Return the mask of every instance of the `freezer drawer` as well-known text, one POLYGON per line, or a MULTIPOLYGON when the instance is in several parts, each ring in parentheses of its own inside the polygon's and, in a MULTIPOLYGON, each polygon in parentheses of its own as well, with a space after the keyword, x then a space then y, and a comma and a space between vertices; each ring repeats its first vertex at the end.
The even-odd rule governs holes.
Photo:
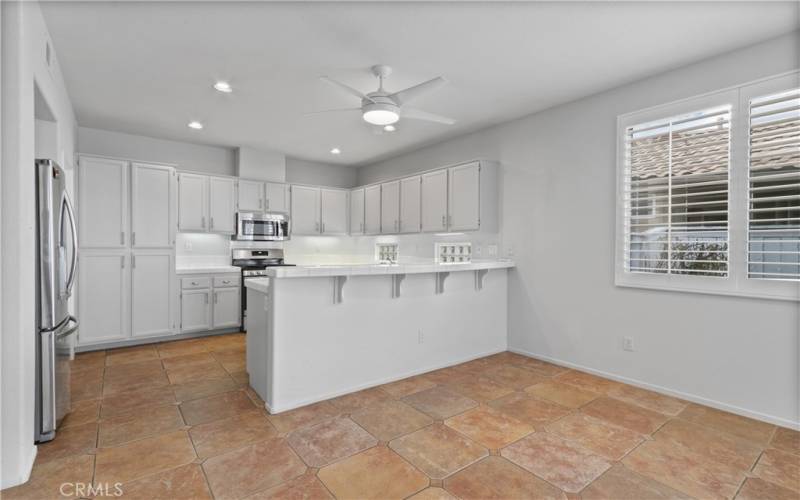
POLYGON ((72 337, 78 329, 78 321, 71 316, 56 329, 51 331, 40 331, 39 336, 39 361, 37 383, 39 387, 36 409, 37 425, 36 442, 45 442, 53 439, 58 424, 71 409, 70 378, 70 364, 72 337))

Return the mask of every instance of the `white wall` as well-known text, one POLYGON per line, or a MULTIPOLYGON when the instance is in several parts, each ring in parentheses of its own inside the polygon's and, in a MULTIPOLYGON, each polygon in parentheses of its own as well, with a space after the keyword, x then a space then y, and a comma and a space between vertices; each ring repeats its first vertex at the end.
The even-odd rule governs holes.
POLYGON ((183 169, 226 175, 234 175, 235 163, 235 154, 232 148, 217 147, 162 139, 105 130, 82 127, 78 128, 78 149, 81 153, 101 155, 145 161, 178 164, 183 169))
POLYGON ((0 340, 2 362, 0 382, 0 428, 1 454, 0 487, 4 488, 26 481, 35 456, 34 433, 35 349, 35 175, 34 164, 36 131, 34 112, 34 81, 57 121, 55 153, 59 162, 71 175, 76 141, 76 121, 57 62, 49 69, 44 57, 49 35, 38 4, 34 2, 1 2, 2 50, 2 192, 0 199, 2 218, 0 233, 2 244, 2 310, 0 340))
POLYGON ((718 407, 786 425, 800 426, 800 375, 798 335, 800 328, 800 309, 798 303, 614 287, 616 116, 621 114, 773 75, 797 68, 800 55, 800 32, 782 37, 573 102, 386 161, 359 169, 359 185, 475 157, 493 158, 503 163, 502 236, 506 253, 512 253, 518 267, 509 274, 509 344, 510 348, 663 390, 718 407), (621 350, 622 336, 634 337, 636 352, 621 350))
POLYGON ((357 169, 353 167, 316 162, 287 157, 286 160, 286 182, 302 184, 313 184, 333 187, 348 188, 356 186, 357 176, 357 169))
POLYGON ((244 178, 257 179, 266 181, 281 182, 285 182, 287 158, 282 152, 259 150, 247 147, 240 147, 236 149, 236 166, 235 175, 244 178))

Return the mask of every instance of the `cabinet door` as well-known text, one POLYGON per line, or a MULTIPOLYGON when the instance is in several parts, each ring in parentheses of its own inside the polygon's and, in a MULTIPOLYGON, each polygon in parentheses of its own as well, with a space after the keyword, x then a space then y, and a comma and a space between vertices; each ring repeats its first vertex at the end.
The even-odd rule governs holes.
POLYGON ((179 229, 183 231, 207 231, 207 219, 206 221, 207 207, 208 177, 196 174, 179 173, 179 229))
POLYGON ((480 207, 480 167, 478 162, 450 168, 449 173, 448 206, 448 230, 453 231, 475 230, 479 229, 480 207))
POLYGON ((379 234, 381 231, 381 189, 380 185, 365 187, 364 194, 365 199, 364 208, 364 229, 365 234, 379 234))
POLYGON ((447 174, 447 170, 440 170, 421 175, 421 223, 423 232, 441 232, 447 230, 447 197, 448 193, 447 174))
POLYGON ((240 326, 240 287, 233 288, 215 288, 213 292, 213 328, 231 328, 240 326))
POLYGON ((394 181, 381 184, 381 233, 386 234, 391 234, 399 232, 399 216, 400 194, 400 185, 399 181, 394 181))
POLYGON ((105 341, 126 339, 129 335, 128 326, 129 311, 127 306, 128 300, 129 255, 121 253, 94 253, 84 252, 80 255, 78 287, 78 316, 81 322, 78 334, 78 342, 81 346, 105 341))
POLYGON ((292 234, 305 235, 320 234, 320 188, 292 185, 291 201, 292 209, 291 230, 292 234))
POLYGON ((131 257, 131 264, 132 284, 131 289, 132 303, 132 328, 131 332, 133 337, 140 337, 171 334, 173 330, 173 320, 172 307, 173 289, 175 281, 173 256, 171 251, 165 252, 136 252, 131 257))
POLYGON ((266 210, 270 212, 289 212, 289 188, 287 184, 277 183, 272 183, 268 182, 266 185, 266 210))
POLYGON ((174 169, 170 167, 134 163, 131 167, 132 186, 131 191, 131 245, 136 248, 166 248, 174 246, 173 189, 174 169))
POLYGON ((209 231, 214 233, 231 234, 235 233, 235 181, 231 178, 209 177, 209 231))
POLYGON ((264 211, 264 183, 259 181, 243 180, 239 180, 238 197, 238 211, 264 211))
POLYGON ((211 330, 211 316, 210 289, 198 289, 196 290, 182 290, 181 295, 181 332, 211 330))
POLYGON ((415 233, 420 231, 420 176, 414 176, 400 180, 400 213, 399 232, 404 233, 415 233))
POLYGON ((350 193, 350 235, 357 235, 364 234, 364 188, 352 190, 350 193))
POLYGON ((79 218, 79 243, 82 248, 124 248, 129 244, 128 231, 128 162, 97 158, 81 157, 79 164, 78 206, 79 218))
POLYGON ((321 220, 322 224, 321 229, 322 234, 331 235, 347 235, 348 211, 348 192, 344 190, 332 189, 320 189, 321 211, 321 220))

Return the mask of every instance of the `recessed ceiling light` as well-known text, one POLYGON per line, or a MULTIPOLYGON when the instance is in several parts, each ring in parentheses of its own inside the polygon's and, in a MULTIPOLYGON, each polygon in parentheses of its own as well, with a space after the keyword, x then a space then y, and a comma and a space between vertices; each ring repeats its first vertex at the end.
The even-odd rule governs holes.
POLYGON ((232 89, 231 85, 227 82, 223 81, 219 81, 214 84, 214 87, 217 91, 225 93, 231 93, 232 89))
POLYGON ((383 130, 388 132, 392 132, 396 131, 396 127, 393 125, 387 125, 383 127, 383 130))
POLYGON ((188 123, 188 127, 194 129, 199 130, 203 128, 203 124, 197 121, 192 121, 188 123))
POLYGON ((339 148, 335 147, 330 150, 331 155, 332 154, 337 155, 341 154, 341 150, 339 148))

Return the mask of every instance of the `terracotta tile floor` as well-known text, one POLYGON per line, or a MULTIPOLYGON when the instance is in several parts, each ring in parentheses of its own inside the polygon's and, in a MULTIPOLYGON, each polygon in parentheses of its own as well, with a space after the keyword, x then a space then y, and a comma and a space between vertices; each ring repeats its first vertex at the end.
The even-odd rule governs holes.
MULTIPOLYGON (((73 409, 53 442, 41 445, 29 483, 1 492, 3 500, 63 498, 58 489, 65 483, 108 485, 110 495, 118 482, 125 498, 142 498, 447 499, 517 499, 532 498, 634 500, 695 498, 800 499, 800 433, 506 352, 275 415, 267 415, 261 400, 247 384, 243 333, 79 354, 73 363, 73 409)), ((68 486, 65 496, 93 496, 68 486)))

